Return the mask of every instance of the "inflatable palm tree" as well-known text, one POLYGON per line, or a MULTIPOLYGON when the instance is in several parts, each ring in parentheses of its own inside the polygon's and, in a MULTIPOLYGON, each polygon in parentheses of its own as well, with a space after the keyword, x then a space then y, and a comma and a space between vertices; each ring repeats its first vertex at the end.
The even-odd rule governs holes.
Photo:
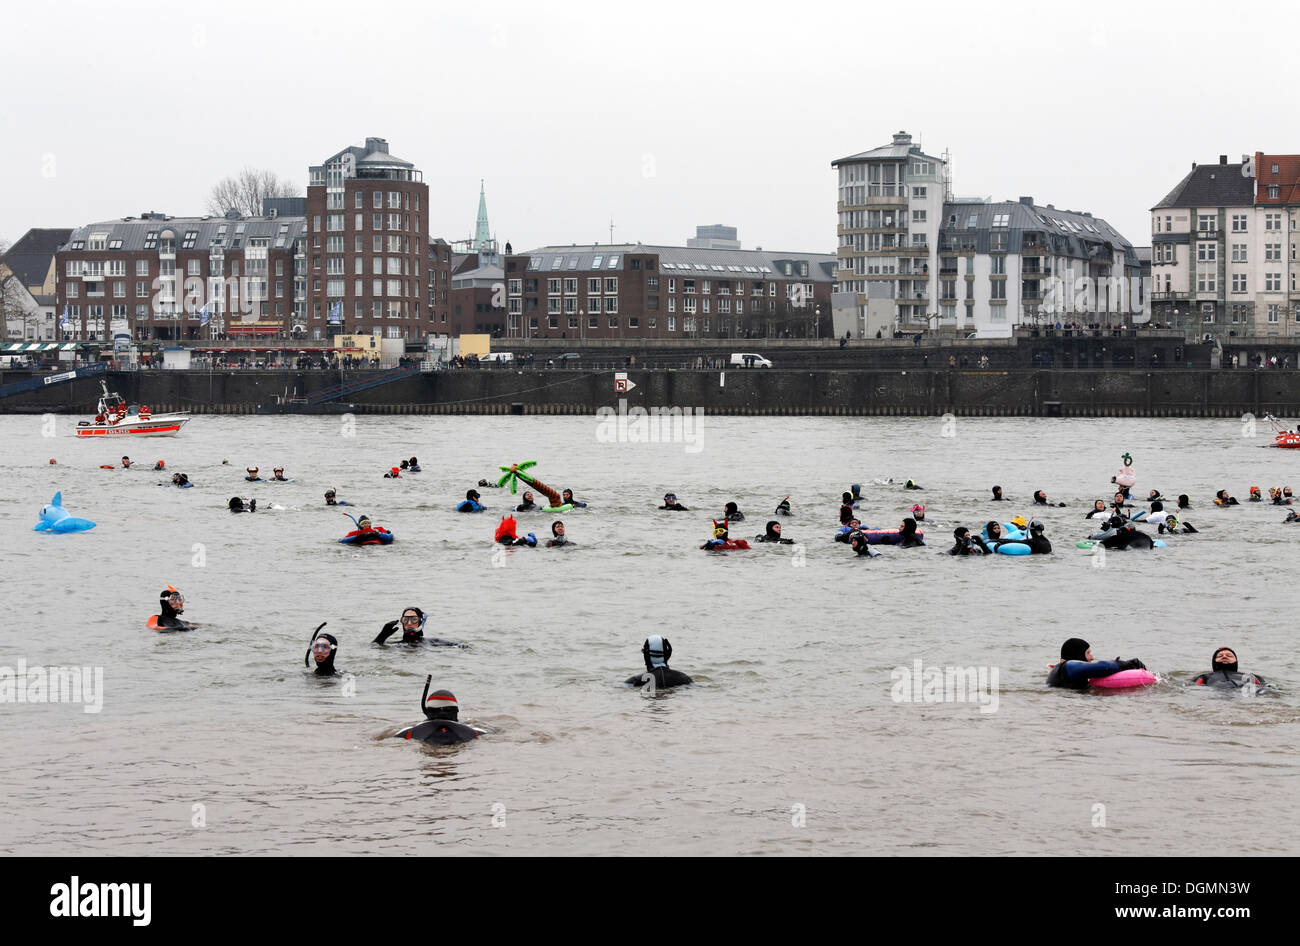
POLYGON ((536 461, 527 461, 500 467, 503 473, 498 482, 498 487, 509 485, 512 494, 517 493, 517 483, 521 480, 546 496, 550 503, 550 507, 544 507, 542 511, 551 512, 566 511, 573 507, 564 503, 559 492, 525 472, 536 465, 536 461))

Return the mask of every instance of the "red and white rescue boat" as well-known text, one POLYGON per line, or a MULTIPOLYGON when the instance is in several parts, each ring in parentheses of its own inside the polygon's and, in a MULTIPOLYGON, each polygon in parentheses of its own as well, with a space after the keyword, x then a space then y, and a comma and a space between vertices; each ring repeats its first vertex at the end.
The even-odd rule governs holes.
POLYGON ((174 436, 191 419, 187 412, 152 413, 147 406, 139 406, 133 414, 121 396, 110 392, 101 380, 102 395, 98 402, 97 415, 93 421, 80 421, 75 434, 82 438, 100 438, 126 436, 174 436))

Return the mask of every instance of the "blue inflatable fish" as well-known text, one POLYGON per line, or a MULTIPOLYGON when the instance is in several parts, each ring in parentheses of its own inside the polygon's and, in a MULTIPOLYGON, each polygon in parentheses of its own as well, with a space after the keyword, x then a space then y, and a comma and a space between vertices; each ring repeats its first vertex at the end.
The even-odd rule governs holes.
POLYGON ((57 533, 64 533, 85 531, 95 528, 96 523, 90 520, 74 517, 62 506, 61 491, 55 494, 50 504, 43 507, 40 513, 40 521, 33 527, 33 531, 47 531, 57 533))

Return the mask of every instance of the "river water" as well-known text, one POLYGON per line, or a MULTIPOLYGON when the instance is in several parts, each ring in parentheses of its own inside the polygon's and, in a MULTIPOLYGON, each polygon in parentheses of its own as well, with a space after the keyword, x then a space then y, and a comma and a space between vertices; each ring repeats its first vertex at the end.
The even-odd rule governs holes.
MULTIPOLYGON (((6 764, 0 778, 0 851, 34 854, 610 854, 614 853, 827 854, 1189 854, 1226 839, 1219 853, 1296 854, 1300 669, 1292 612, 1300 533, 1274 505, 1211 506, 1214 490, 1300 483, 1300 459, 1235 421, 706 417, 673 443, 622 442, 592 417, 196 417, 177 439, 130 444, 139 469, 98 470, 122 453, 117 444, 75 442, 70 418, 0 417, 3 527, 0 555, 9 617, 0 633, 0 665, 102 667, 101 711, 73 703, 0 703, 6 764), (591 507, 563 515, 576 549, 501 549, 490 542, 505 491, 482 489, 489 514, 454 514, 465 489, 509 462, 529 459, 550 485, 573 488, 591 507), (1076 548, 1091 499, 1106 496, 1123 452, 1133 453, 1138 495, 1190 493, 1198 535, 1173 538, 1165 549, 1098 556, 1076 548), (951 559, 951 527, 1024 512, 1035 488, 1069 506, 1039 511, 1057 548, 1051 557, 951 559), (1102 694, 1049 691, 1042 682, 1065 637, 1086 637, 1099 658, 1139 656, 1163 681, 1149 690, 1102 694), (891 528, 918 497, 927 504, 932 546, 860 560, 832 540, 841 490, 863 483, 862 519, 891 528), (493 731, 474 744, 435 749, 387 737, 417 719, 425 674, 460 698, 461 718, 493 731), (715 555, 697 550, 726 501, 735 499, 750 518, 732 534, 754 536, 787 493, 795 511, 782 525, 797 545, 715 555), (1227 695, 1184 687, 1221 643, 1236 646, 1243 666, 1281 684, 1281 694, 1227 695), (640 644, 649 633, 665 633, 695 686, 649 696, 620 682, 641 669, 640 644), (961 701, 905 701, 899 678, 950 668, 974 668, 992 688, 961 701), (409 603, 431 612, 426 632, 471 643, 471 649, 380 647, 368 642, 409 603), (356 549, 335 542, 353 525, 321 502, 327 485, 398 536, 392 547, 356 549), (311 630, 323 620, 340 640, 340 678, 320 681, 302 669, 311 630), (165 584, 181 588, 195 633, 158 634, 144 627, 165 584), (71 514, 99 522, 90 533, 42 536, 30 528, 57 488, 71 514), (290 484, 245 484, 249 465, 287 467, 290 484), (223 507, 236 493, 285 508, 234 517, 223 507), (197 485, 182 492, 148 469, 159 457, 197 485), (415 453, 425 472, 385 481, 383 470, 415 453), (691 512, 656 512, 668 488, 691 512), (995 482, 1013 502, 988 503, 995 482), (926 491, 901 490, 912 476, 926 491)), ((523 530, 548 535, 551 516, 520 513, 523 530)))

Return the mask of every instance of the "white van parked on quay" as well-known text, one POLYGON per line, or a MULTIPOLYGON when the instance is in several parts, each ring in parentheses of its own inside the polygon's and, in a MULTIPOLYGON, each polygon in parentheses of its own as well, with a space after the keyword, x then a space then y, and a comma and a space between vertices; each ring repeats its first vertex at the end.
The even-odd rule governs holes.
POLYGON ((492 352, 480 357, 480 363, 497 363, 506 364, 514 361, 513 353, 507 352, 492 352))
POLYGON ((756 353, 731 353, 730 363, 732 366, 745 367, 756 367, 769 368, 773 367, 773 363, 766 358, 756 353))

